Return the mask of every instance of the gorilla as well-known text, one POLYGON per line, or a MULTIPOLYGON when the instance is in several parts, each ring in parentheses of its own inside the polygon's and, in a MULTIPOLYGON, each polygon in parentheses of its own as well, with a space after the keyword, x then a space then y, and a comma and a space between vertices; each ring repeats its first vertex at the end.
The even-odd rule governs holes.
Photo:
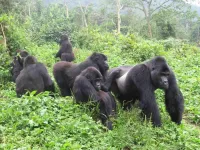
POLYGON ((68 61, 70 62, 74 60, 75 59, 74 54, 72 51, 72 46, 69 40, 67 35, 63 35, 62 34, 61 39, 59 43, 60 44, 60 48, 55 57, 58 57, 62 59, 60 60, 68 61), (66 53, 63 55, 61 54, 66 53))
POLYGON ((88 67, 80 73, 81 74, 77 76, 74 82, 73 88, 72 90, 75 97, 76 102, 79 103, 84 103, 89 101, 90 100, 91 100, 96 103, 99 107, 100 112, 99 116, 103 124, 110 130, 112 130, 112 123, 109 119, 110 116, 115 116, 116 110, 116 103, 114 98, 111 94, 110 92, 105 92, 101 90, 102 75, 101 74, 96 68, 92 67, 88 67))
POLYGON ((41 63, 37 62, 36 58, 32 56, 27 56, 24 61, 24 67, 22 71, 20 73, 16 80, 16 92, 18 97, 20 97, 28 91, 32 91, 36 90, 37 91, 36 94, 37 94, 44 91, 49 91, 53 92, 55 91, 54 84, 49 75, 45 66, 41 63))
POLYGON ((12 78, 12 81, 15 82, 17 77, 20 73, 20 72, 23 68, 23 66, 24 58, 28 56, 29 55, 27 51, 21 50, 17 50, 17 53, 20 55, 15 56, 11 64, 11 70, 10 70, 12 78))
POLYGON ((15 56, 12 63, 11 64, 11 69, 10 73, 11 71, 12 81, 15 82, 17 77, 20 73, 20 72, 23 68, 23 64, 22 66, 19 59, 19 57, 15 56))
POLYGON ((95 52, 83 62, 79 64, 75 64, 71 62, 67 62, 63 61, 58 62, 54 65, 53 70, 54 77, 60 89, 62 97, 63 96, 71 96, 71 91, 75 79, 81 72, 82 71, 88 67, 94 67, 98 70, 100 71, 100 72, 103 76, 104 83, 102 86, 102 90, 107 91, 109 90, 112 82, 113 78, 119 74, 119 69, 118 69, 111 73, 110 74, 109 76, 106 76, 106 73, 109 67, 107 63, 107 58, 104 54, 98 53, 95 52))
POLYGON ((176 81, 175 75, 163 57, 158 56, 143 63, 139 64, 135 66, 123 66, 111 69, 108 73, 116 69, 121 69, 120 73, 120 77, 114 80, 111 86, 111 90, 115 94, 117 98, 124 107, 124 109, 130 109, 137 99, 139 101, 139 105, 142 111, 142 115, 148 117, 146 118, 151 118, 152 122, 154 126, 161 126, 161 121, 159 111, 156 103, 154 91, 157 89, 163 89, 165 92, 165 101, 166 109, 170 116, 172 121, 180 125, 184 108, 184 99, 176 81))
POLYGON ((61 56, 61 61, 66 61, 70 62, 74 60, 74 53, 69 54, 71 53, 62 53, 61 56))
POLYGON ((24 50, 17 50, 17 54, 18 52, 22 58, 24 58, 30 54, 26 51, 24 50))

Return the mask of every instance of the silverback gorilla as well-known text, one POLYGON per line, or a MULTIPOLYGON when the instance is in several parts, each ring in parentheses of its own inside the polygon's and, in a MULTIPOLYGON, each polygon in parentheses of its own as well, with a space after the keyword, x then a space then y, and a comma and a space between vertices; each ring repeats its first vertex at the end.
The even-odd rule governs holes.
POLYGON ((54 66, 53 71, 54 77, 61 91, 61 95, 64 96, 71 96, 71 91, 75 79, 81 72, 82 71, 88 67, 94 67, 99 70, 101 74, 102 74, 104 79, 104 83, 102 86, 102 90, 107 91, 108 91, 111 85, 113 78, 119 74, 119 68, 118 70, 113 72, 107 77, 106 78, 106 73, 109 67, 107 63, 107 58, 104 54, 98 53, 95 52, 83 62, 79 64, 75 64, 70 62, 61 61, 56 63, 54 66))
POLYGON ((90 99, 95 102, 99 105, 100 112, 99 116, 102 122, 108 129, 112 130, 112 123, 109 119, 110 116, 115 116, 116 110, 116 103, 114 98, 111 94, 110 92, 105 92, 101 90, 102 75, 101 74, 96 68, 92 67, 88 67, 88 68, 82 71, 81 74, 77 76, 74 82, 73 89, 73 93, 75 97, 77 103, 79 103, 88 102, 90 99))
POLYGON ((20 72, 23 68, 23 64, 25 57, 29 55, 27 51, 21 50, 16 51, 20 54, 19 55, 14 57, 14 58, 11 64, 11 71, 12 81, 15 82, 17 77, 20 73, 20 72))
POLYGON ((150 60, 135 66, 123 66, 111 69, 109 72, 120 68, 121 70, 120 74, 120 78, 116 79, 112 84, 111 89, 124 107, 125 109, 129 109, 133 105, 138 98, 139 102, 139 105, 142 111, 142 114, 146 116, 147 118, 151 118, 154 126, 161 126, 160 114, 156 103, 154 91, 159 88, 165 90, 165 101, 166 109, 170 116, 172 121, 180 125, 184 108, 184 100, 181 92, 177 84, 175 76, 173 72, 168 65, 166 61, 163 57, 158 56, 150 60))
POLYGON ((18 97, 20 97, 28 91, 32 91, 36 90, 37 91, 36 95, 37 94, 44 91, 50 91, 54 92, 54 84, 49 75, 45 66, 41 63, 37 62, 36 58, 32 56, 27 56, 25 59, 24 63, 24 67, 22 71, 20 73, 16 80, 16 92, 18 97))
POLYGON ((59 41, 60 47, 60 48, 55 57, 59 57, 62 61, 66 61, 70 62, 74 60, 75 59, 74 54, 72 51, 72 46, 69 40, 67 35, 62 35, 61 38, 60 43, 59 41))

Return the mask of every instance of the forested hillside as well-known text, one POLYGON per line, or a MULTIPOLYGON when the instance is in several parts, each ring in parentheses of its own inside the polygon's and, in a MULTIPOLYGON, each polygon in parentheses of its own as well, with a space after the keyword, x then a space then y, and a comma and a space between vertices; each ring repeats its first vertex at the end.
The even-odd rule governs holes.
POLYGON ((113 150, 117 149, 130 150, 200 150, 200 144, 200 47, 200 16, 187 4, 180 0, 173 1, 169 0, 165 0, 161 1, 157 0, 135 0, 97 1, 98 6, 89 2, 85 3, 81 1, 61 1, 49 3, 51 1, 31 0, 12 0, 8 1, 0 1, 0 118, 0 149, 63 149, 75 150, 79 149, 106 150, 113 150), (117 107, 116 117, 111 118, 113 125, 113 130, 108 130, 101 122, 98 117, 98 107, 91 107, 92 103, 76 104, 74 96, 62 97, 58 86, 53 75, 53 68, 54 64, 60 61, 60 58, 54 58, 59 49, 59 42, 61 35, 69 35, 75 57, 74 63, 80 63, 84 61, 94 52, 102 53, 107 56, 109 68, 127 65, 133 66, 153 58, 155 56, 163 56, 175 74, 177 83, 184 97, 184 110, 182 122, 178 125, 171 121, 170 117, 165 108, 165 94, 163 90, 156 90, 156 102, 159 108, 162 123, 162 127, 154 127, 149 119, 142 119, 138 103, 136 103, 132 109, 127 111, 123 110, 119 102, 116 97, 117 107), (55 91, 51 97, 47 91, 35 95, 36 91, 30 92, 18 98, 16 92, 16 83, 12 82, 11 69, 11 64, 17 54, 17 50, 25 50, 46 66, 49 74, 55 85, 55 91))

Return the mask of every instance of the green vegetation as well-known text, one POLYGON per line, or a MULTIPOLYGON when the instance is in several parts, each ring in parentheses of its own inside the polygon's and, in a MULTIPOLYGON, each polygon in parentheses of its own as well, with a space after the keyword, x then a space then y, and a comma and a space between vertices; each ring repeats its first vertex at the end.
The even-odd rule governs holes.
MULTIPOLYGON (((154 17, 152 20, 152 31, 157 33, 157 37, 144 39, 146 33, 137 35, 147 24, 140 28, 141 30, 137 32, 131 24, 125 24, 131 19, 129 18, 122 24, 122 33, 116 34, 114 27, 110 20, 105 20, 100 26, 92 25, 96 19, 92 19, 92 5, 87 9, 88 26, 84 28, 80 22, 80 16, 76 17, 79 12, 79 7, 74 7, 74 10, 69 11, 70 17, 66 18, 64 7, 54 4, 47 6, 42 5, 41 0, 29 1, 22 0, 21 2, 25 7, 16 7, 17 1, 13 0, 8 4, 4 1, 0 1, 0 6, 4 8, 0 12, 0 21, 1 29, 0 41, 4 38, 3 31, 6 37, 6 45, 0 44, 0 149, 63 149, 76 150, 80 149, 103 150, 129 149, 138 150, 200 150, 200 49, 188 41, 193 41, 188 34, 183 36, 189 39, 182 39, 180 37, 166 37, 173 32, 179 34, 184 30, 174 28, 159 33, 153 29, 161 30, 170 25, 162 20, 156 25, 161 24, 158 29, 153 25, 154 17), (164 56, 174 71, 185 100, 185 109, 182 124, 178 126, 174 123, 170 121, 170 118, 165 109, 163 95, 163 91, 159 90, 156 91, 156 96, 160 111, 163 125, 159 128, 153 128, 150 122, 144 121, 140 118, 140 110, 136 107, 129 111, 123 111, 118 103, 117 117, 114 121, 114 130, 108 131, 95 116, 96 109, 89 110, 87 105, 79 105, 75 104, 72 97, 60 97, 58 87, 56 87, 55 98, 48 96, 48 91, 35 96, 33 91, 29 96, 25 95, 21 98, 16 98, 15 87, 15 83, 11 82, 10 71, 10 64, 17 49, 25 49, 37 58, 41 62, 45 64, 53 80, 55 81, 52 74, 53 65, 59 60, 54 57, 59 47, 56 41, 62 33, 68 33, 71 40, 76 58, 75 62, 78 63, 86 59, 91 53, 95 51, 103 53, 107 55, 110 68, 122 65, 134 65, 152 57, 158 55, 164 56), (31 14, 27 13, 26 9, 29 5, 28 1, 33 5, 31 14), (57 14, 62 17, 57 17, 57 14)), ((161 13, 154 16, 156 21, 166 13, 162 11, 161 13)), ((191 34, 200 26, 196 23, 192 29, 191 34)), ((173 14, 172 10, 167 10, 168 14, 173 14)), ((102 13, 106 16, 108 12, 105 13, 103 8, 102 13)), ((195 43, 198 38, 195 33, 195 43)), ((122 19, 128 17, 123 14, 122 19)), ((174 18, 169 21, 177 21, 174 18)), ((113 16, 112 12, 109 17, 113 16)))

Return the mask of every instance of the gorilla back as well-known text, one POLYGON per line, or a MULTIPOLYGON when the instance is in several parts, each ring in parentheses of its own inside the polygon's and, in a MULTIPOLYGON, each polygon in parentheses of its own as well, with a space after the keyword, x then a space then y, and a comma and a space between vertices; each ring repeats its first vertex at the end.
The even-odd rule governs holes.
POLYGON ((88 67, 94 67, 99 70, 102 75, 106 75, 105 74, 108 69, 107 58, 104 54, 98 53, 93 53, 88 59, 83 62, 79 64, 75 64, 70 62, 61 61, 55 64, 53 70, 54 77, 61 91, 61 95, 64 96, 69 96, 71 95, 71 91, 75 79, 81 72, 82 71, 88 67))
POLYGON ((181 123, 184 106, 184 100, 181 92, 177 85, 176 79, 174 74, 163 57, 155 57, 155 58, 135 66, 122 66, 117 68, 113 68, 110 72, 116 69, 121 69, 121 73, 119 78, 115 80, 115 81, 112 85, 112 90, 121 103, 125 109, 130 109, 137 99, 140 103, 140 107, 142 110, 142 114, 146 116, 147 118, 151 118, 154 126, 161 126, 160 114, 156 103, 154 91, 159 88, 165 90, 165 102, 166 108, 171 118, 171 120, 179 124, 181 123))
POLYGON ((24 62, 24 67, 23 69, 20 73, 16 80, 16 92, 18 97, 19 97, 27 92, 25 91, 32 91, 36 90, 37 91, 36 95, 37 94, 44 91, 50 91, 54 92, 54 86, 53 82, 50 77, 45 66, 41 63, 38 63, 36 59, 32 56, 27 56, 24 62))

